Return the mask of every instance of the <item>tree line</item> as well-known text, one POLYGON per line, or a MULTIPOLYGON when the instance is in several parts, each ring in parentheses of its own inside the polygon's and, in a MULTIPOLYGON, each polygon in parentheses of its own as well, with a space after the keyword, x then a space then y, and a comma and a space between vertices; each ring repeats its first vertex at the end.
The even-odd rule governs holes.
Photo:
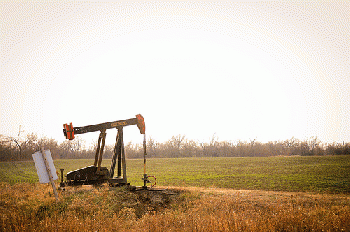
MULTIPOLYGON (((304 141, 294 138, 282 141, 276 141, 263 143, 255 140, 245 141, 219 141, 215 136, 208 142, 199 142, 188 139, 183 135, 177 135, 164 142, 156 142, 153 138, 148 138, 147 143, 147 156, 150 158, 170 158, 193 157, 256 157, 279 156, 301 156, 324 155, 350 155, 350 143, 338 143, 326 144, 314 137, 304 141)), ((95 157, 96 145, 88 148, 83 146, 83 141, 78 137, 72 141, 67 140, 59 144, 56 140, 47 137, 39 138, 34 134, 29 134, 23 139, 16 139, 11 137, 0 135, 0 161, 17 161, 32 160, 32 155, 42 147, 45 149, 50 149, 54 159, 90 159, 95 157)), ((130 143, 124 144, 126 157, 132 159, 143 158, 143 144, 130 143)), ((103 158, 111 158, 114 152, 114 145, 106 145, 103 158)))

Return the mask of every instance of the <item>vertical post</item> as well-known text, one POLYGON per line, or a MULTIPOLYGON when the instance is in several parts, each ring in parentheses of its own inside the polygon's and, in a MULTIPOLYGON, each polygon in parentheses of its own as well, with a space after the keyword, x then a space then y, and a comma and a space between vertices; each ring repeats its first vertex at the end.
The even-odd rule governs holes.
POLYGON ((122 127, 118 128, 118 133, 117 150, 117 156, 118 168, 117 173, 118 171, 117 176, 120 177, 121 177, 121 158, 122 142, 121 144, 122 140, 123 133, 122 131, 122 127))
POLYGON ((64 169, 60 169, 61 173, 61 187, 62 187, 64 183, 63 179, 63 175, 64 169))
POLYGON ((123 127, 121 127, 120 145, 121 145, 121 159, 123 171, 123 179, 125 183, 127 182, 126 169, 126 164, 125 153, 123 139, 123 127))
POLYGON ((53 189, 54 195, 55 193, 56 202, 58 202, 58 195, 56 189, 51 172, 46 156, 45 152, 43 148, 44 147, 41 147, 41 151, 44 161, 46 168, 49 178, 51 184, 53 189))
MULTIPOLYGON (((116 128, 118 129, 118 133, 117 133, 115 146, 114 151, 114 156, 113 154, 110 170, 110 178, 113 178, 114 174, 115 167, 117 162, 117 158, 118 160, 118 168, 119 166, 119 159, 121 150, 120 143, 120 134, 119 129, 121 128, 116 128)), ((119 171, 118 174, 119 175, 120 175, 119 171)))
POLYGON ((148 179, 146 172, 146 154, 147 156, 146 149, 146 134, 144 133, 143 147, 144 149, 144 179, 143 177, 144 183, 144 188, 147 188, 146 183, 147 185, 148 179))

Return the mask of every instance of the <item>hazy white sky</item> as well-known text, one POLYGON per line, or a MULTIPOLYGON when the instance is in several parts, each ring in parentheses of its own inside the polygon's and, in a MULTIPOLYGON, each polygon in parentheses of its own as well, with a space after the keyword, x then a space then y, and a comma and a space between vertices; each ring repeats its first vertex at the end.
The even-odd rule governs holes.
MULTIPOLYGON (((72 122, 74 127, 130 118, 140 113, 145 117, 147 135, 161 142, 179 134, 198 141, 207 141, 215 134, 221 140, 243 140, 256 139, 263 142, 287 139, 293 136, 302 140, 315 135, 324 142, 343 141, 350 142, 350 73, 349 69, 350 1, 240 2, 171 2, 77 1, 73 2, 59 1, 0 1, 0 68, 1 72, 0 93, 0 134, 16 136, 20 124, 25 133, 34 133, 63 141, 62 124, 72 122)), ((136 127, 125 128, 126 140, 138 142, 142 140, 136 127)), ((97 140, 98 132, 81 136, 85 141, 97 140)), ((116 130, 109 130, 107 136, 111 144, 115 139, 116 130)))

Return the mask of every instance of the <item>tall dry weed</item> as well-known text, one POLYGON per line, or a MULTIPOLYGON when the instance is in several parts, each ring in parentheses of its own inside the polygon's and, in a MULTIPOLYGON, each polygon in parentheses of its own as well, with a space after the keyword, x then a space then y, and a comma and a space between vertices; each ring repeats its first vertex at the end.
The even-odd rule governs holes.
POLYGON ((346 195, 321 195, 302 193, 286 193, 276 192, 221 190, 201 191, 193 189, 189 191, 178 191, 169 197, 159 199, 159 195, 154 197, 151 193, 132 193, 122 188, 118 189, 111 189, 106 186, 98 188, 68 188, 64 191, 59 192, 60 201, 56 203, 50 186, 38 184, 21 184, 11 185, 0 182, 0 231, 313 231, 350 231, 350 197, 346 195))

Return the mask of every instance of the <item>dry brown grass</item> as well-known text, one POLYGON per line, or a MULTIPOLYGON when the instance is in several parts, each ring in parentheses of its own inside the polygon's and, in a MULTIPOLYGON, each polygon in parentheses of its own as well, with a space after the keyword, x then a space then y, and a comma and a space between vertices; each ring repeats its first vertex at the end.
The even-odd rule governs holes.
POLYGON ((121 189, 111 189, 106 186, 98 188, 68 188, 64 191, 59 192, 60 201, 56 204, 52 193, 52 189, 47 185, 25 183, 12 185, 0 183, 0 231, 350 231, 350 195, 334 195, 303 193, 274 192, 195 188, 178 188, 172 191, 177 194, 163 196, 151 193, 134 193, 121 189))

